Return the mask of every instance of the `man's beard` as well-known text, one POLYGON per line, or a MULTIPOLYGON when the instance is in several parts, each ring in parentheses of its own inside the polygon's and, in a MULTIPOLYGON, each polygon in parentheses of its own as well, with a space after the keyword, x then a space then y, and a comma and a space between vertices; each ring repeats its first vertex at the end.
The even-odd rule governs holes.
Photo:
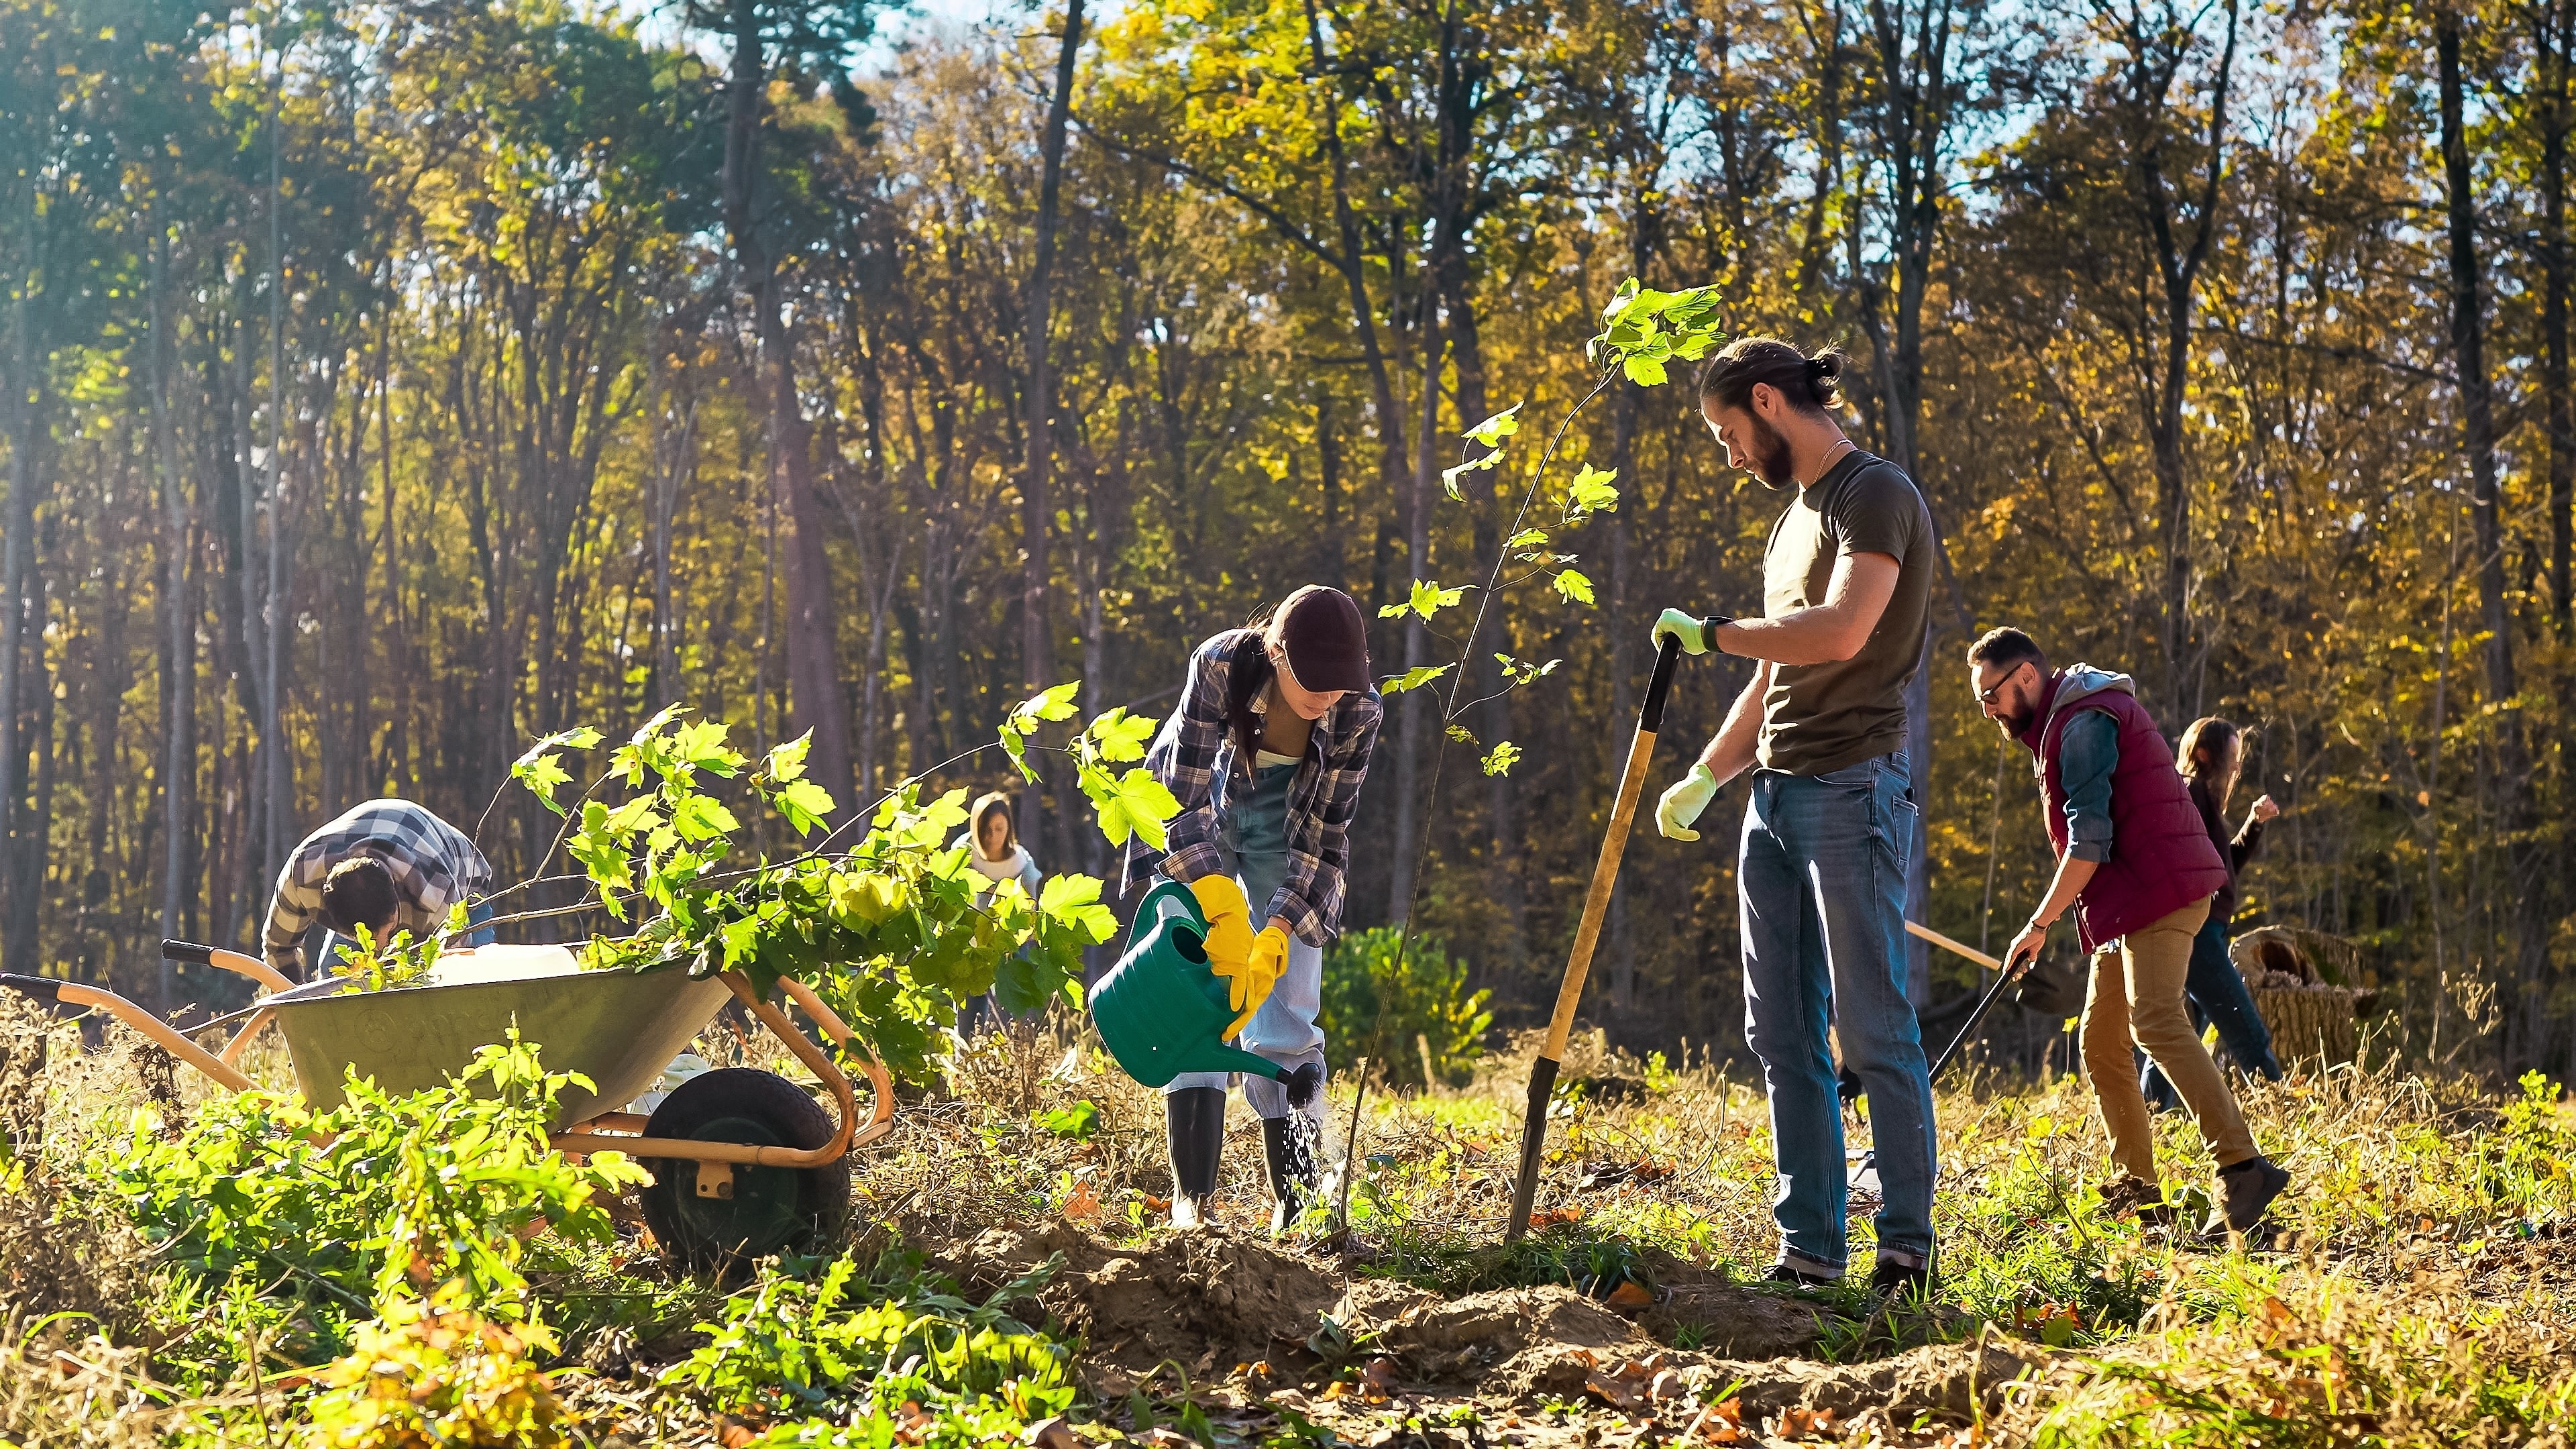
POLYGON ((1749 471, 1769 489, 1786 490, 1798 485, 1792 469, 1793 461, 1791 447, 1786 439, 1757 414, 1748 414, 1749 436, 1747 440, 1749 471))
POLYGON ((2035 718, 2036 710, 2026 708, 2016 711, 1999 712, 1994 718, 1994 722, 2007 740, 2018 740, 2027 730, 2035 718))

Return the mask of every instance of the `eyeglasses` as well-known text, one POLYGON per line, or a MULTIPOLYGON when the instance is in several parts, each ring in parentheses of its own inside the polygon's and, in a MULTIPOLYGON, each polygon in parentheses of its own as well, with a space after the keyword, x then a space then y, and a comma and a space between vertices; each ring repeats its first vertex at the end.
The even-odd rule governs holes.
POLYGON ((2025 659, 2018 662, 1992 685, 1985 689, 1976 691, 1977 698, 1981 705, 1990 706, 1995 703, 2000 692, 2022 669, 2030 664, 2030 660, 2025 659))

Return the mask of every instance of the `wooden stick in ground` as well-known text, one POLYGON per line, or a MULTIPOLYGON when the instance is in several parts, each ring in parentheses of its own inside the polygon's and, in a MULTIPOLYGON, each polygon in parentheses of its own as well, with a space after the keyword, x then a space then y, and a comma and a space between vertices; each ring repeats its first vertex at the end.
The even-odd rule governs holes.
POLYGON ((1600 930, 1605 919, 1625 844, 1645 779, 1679 651, 1678 641, 1667 639, 1657 657, 1622 774, 1605 838, 1598 858, 1543 1049, 1532 1065, 1523 1127, 1521 1159, 1505 1241, 1517 1241, 1528 1228, 1543 1150, 1548 1107, 1600 930))

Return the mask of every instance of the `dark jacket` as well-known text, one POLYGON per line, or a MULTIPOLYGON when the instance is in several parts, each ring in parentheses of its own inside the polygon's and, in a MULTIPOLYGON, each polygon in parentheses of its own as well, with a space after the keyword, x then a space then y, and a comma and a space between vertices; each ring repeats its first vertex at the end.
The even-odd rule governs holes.
POLYGON ((2223 925, 2233 921, 2237 906, 2236 877, 2259 848, 2263 824, 2249 818, 2241 831, 2232 834, 2227 830, 2222 812, 2205 784, 2200 779, 2185 777, 2188 793, 2228 873, 2227 882, 2214 893, 2210 919, 2223 925))
POLYGON ((2058 672, 2047 681, 2035 720, 2021 739, 2033 751, 2053 850, 2062 858, 2069 850, 2069 827, 2059 745, 2065 725, 2082 712, 2096 710, 2109 714, 2118 726, 2118 762, 2112 775, 2111 810, 2113 833, 2109 854, 2080 894, 2073 910, 2081 947, 2088 953, 2211 895, 2227 881, 2227 871, 2187 793, 2170 747, 2136 697, 2129 677, 2078 664, 2058 672))

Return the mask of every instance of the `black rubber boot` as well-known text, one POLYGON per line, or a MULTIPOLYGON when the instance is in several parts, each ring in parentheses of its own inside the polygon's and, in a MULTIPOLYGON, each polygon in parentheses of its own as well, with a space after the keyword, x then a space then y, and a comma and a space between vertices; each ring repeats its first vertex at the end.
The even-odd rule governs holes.
POLYGON ((1227 1091, 1219 1087, 1197 1087, 1166 1093, 1167 1136, 1174 1181, 1170 1221, 1174 1227, 1197 1226, 1202 1220, 1202 1205, 1215 1191, 1222 1148, 1227 1091))
POLYGON ((1272 1235, 1282 1235, 1296 1222, 1313 1194, 1318 1176, 1314 1153, 1318 1134, 1311 1119, 1293 1111, 1288 1117, 1263 1119, 1265 1155, 1269 1183, 1274 1202, 1272 1235))

